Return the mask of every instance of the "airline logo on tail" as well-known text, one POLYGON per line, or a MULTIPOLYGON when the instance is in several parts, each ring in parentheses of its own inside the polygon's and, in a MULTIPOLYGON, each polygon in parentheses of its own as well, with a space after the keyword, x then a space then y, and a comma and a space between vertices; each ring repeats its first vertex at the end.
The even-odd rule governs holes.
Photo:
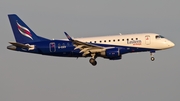
POLYGON ((22 26, 17 22, 16 21, 18 29, 21 34, 33 40, 31 32, 26 28, 22 26))

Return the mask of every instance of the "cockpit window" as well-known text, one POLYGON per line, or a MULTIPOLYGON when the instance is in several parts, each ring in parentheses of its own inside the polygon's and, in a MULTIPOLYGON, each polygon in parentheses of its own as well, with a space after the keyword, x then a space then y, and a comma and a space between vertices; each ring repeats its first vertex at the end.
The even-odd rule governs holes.
POLYGON ((161 38, 165 38, 165 37, 161 35, 158 35, 154 38, 158 39, 161 38))

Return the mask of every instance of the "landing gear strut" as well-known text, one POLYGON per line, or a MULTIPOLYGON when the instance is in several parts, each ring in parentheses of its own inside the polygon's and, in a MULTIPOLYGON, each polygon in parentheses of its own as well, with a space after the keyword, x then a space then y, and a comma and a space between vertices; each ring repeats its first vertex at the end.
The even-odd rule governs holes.
POLYGON ((155 59, 155 57, 153 57, 153 53, 155 53, 155 51, 153 51, 151 52, 150 50, 151 61, 154 61, 155 59))
POLYGON ((96 57, 95 55, 97 54, 91 54, 91 59, 88 61, 94 66, 98 65, 97 64, 97 62, 96 59, 95 61, 96 57))

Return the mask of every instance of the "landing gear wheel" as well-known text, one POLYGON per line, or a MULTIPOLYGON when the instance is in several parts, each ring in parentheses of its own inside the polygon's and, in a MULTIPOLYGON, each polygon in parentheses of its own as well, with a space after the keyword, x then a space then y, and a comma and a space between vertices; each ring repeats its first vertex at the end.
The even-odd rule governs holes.
POLYGON ((92 58, 88 61, 94 66, 98 65, 97 64, 97 61, 94 59, 92 58))
POLYGON ((153 57, 151 57, 151 61, 154 61, 156 59, 153 57))

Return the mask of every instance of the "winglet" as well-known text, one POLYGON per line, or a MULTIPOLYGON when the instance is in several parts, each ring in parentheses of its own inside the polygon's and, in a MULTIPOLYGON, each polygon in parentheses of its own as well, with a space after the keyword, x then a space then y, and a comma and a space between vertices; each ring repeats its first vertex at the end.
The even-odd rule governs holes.
POLYGON ((69 40, 72 41, 74 40, 65 32, 64 33, 69 40))

